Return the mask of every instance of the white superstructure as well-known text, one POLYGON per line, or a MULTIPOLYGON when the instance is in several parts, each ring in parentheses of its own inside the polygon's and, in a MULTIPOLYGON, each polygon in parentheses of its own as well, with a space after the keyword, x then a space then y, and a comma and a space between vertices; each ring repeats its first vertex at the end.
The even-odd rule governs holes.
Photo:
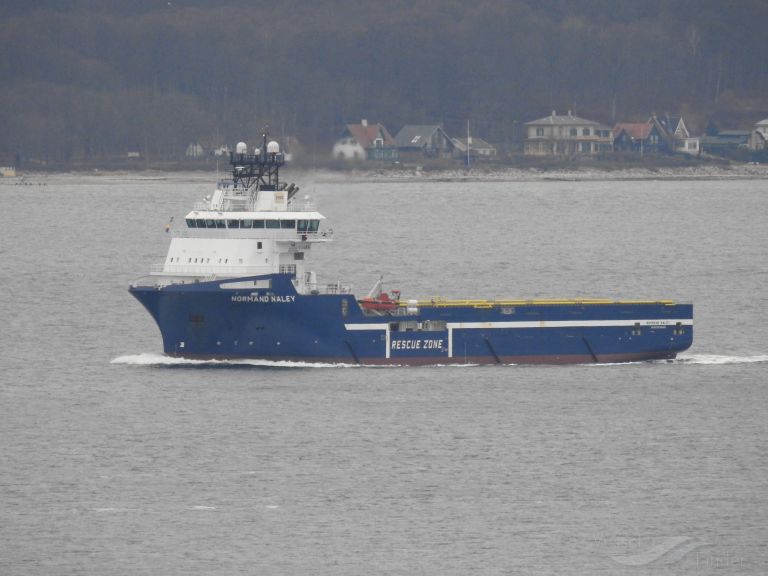
MULTIPOLYGON (((320 229, 324 216, 315 210, 308 197, 297 202, 298 186, 279 183, 278 172, 284 160, 277 142, 265 142, 249 156, 245 143, 239 143, 230 158, 233 168, 233 179, 220 182, 215 190, 186 215, 182 226, 169 229, 172 239, 164 262, 153 267, 151 274, 156 285, 188 283, 225 278, 238 278, 280 273, 291 275, 297 292, 305 294, 319 291, 315 273, 305 269, 305 255, 315 243, 329 242, 332 238, 332 230, 320 229)), ((330 290, 347 291, 344 287, 337 285, 330 290)), ((258 281, 243 284, 256 287, 258 281)))

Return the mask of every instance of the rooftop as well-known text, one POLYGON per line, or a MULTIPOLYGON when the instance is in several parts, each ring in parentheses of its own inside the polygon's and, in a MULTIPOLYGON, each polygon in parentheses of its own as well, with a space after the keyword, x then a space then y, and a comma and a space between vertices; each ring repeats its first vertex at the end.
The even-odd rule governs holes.
POLYGON ((570 110, 567 115, 559 115, 553 110, 551 115, 526 123, 527 126, 551 125, 570 126, 601 126, 600 123, 573 115, 570 110))

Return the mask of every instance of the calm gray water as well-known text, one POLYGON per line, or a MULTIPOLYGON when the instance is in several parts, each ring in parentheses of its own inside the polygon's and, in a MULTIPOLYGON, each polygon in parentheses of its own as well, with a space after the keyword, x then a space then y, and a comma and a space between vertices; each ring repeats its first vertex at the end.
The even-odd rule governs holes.
POLYGON ((370 368, 248 364, 203 365, 163 360, 158 330, 125 288, 165 256, 164 224, 211 190, 213 178, 94 176, 39 176, 34 187, 0 183, 3 206, 0 212, 0 320, 0 575, 132 574, 404 575, 609 574, 765 574, 768 570, 768 294, 768 182, 757 181, 329 183, 296 178, 330 221, 338 239, 312 255, 321 279, 350 281, 364 294, 383 272, 387 288, 401 288, 404 297, 552 297, 671 298, 695 302, 695 345, 680 361, 611 366, 370 368))

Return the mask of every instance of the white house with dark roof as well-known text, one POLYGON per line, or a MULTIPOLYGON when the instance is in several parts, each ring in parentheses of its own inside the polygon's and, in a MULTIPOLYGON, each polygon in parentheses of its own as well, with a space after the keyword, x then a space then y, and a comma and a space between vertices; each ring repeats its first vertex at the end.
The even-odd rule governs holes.
POLYGON ((598 122, 574 116, 570 111, 565 115, 558 115, 554 110, 551 115, 524 124, 525 128, 524 154, 531 156, 557 156, 592 155, 613 150, 613 139, 611 127, 598 122))
POLYGON ((470 160, 492 160, 496 158, 497 154, 497 149, 492 145, 483 139, 475 136, 471 136, 468 138, 454 138, 453 142, 456 148, 456 155, 464 160, 469 152, 470 160))
POLYGON ((768 137, 768 118, 765 118, 755 124, 755 131, 762 133, 767 139, 768 137))

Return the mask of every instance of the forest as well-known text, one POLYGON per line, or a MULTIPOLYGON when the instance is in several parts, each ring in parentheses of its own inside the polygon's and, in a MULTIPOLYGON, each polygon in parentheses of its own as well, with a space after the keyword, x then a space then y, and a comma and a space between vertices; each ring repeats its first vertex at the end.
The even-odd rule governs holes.
POLYGON ((3 0, 0 11, 0 162, 73 162, 121 157, 138 150, 145 160, 180 158, 191 141, 210 147, 255 140, 265 125, 278 137, 295 136, 309 150, 326 151, 348 122, 382 122, 394 133, 405 124, 442 123, 450 134, 467 129, 504 148, 520 137, 521 124, 559 110, 606 123, 646 120, 651 113, 683 114, 691 131, 701 133, 710 125, 744 130, 768 115, 768 2, 761 0, 423 0, 364 2, 357 0, 130 0, 3 0))

